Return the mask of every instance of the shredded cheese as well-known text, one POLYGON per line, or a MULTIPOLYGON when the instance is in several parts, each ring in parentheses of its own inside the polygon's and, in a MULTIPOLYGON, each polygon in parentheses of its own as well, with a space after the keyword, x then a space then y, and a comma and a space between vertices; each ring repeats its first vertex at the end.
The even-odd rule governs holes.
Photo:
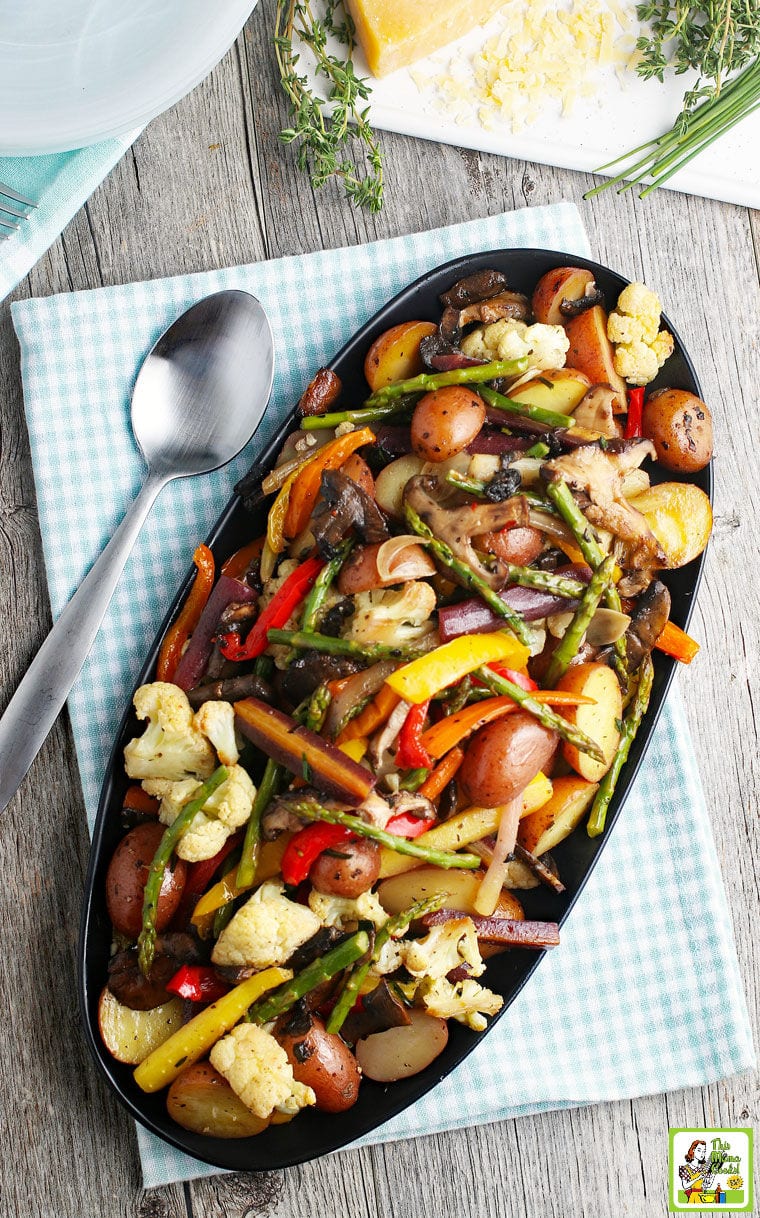
POLYGON ((491 32, 482 47, 468 57, 456 50, 446 63, 429 73, 415 72, 412 78, 422 94, 434 90, 434 106, 455 123, 477 123, 491 131, 510 123, 512 131, 518 133, 539 119, 550 108, 563 115, 571 114, 579 100, 599 97, 610 71, 619 77, 634 68, 640 54, 635 48, 635 36, 638 31, 634 5, 616 0, 558 0, 543 0, 511 0, 488 27, 491 32))

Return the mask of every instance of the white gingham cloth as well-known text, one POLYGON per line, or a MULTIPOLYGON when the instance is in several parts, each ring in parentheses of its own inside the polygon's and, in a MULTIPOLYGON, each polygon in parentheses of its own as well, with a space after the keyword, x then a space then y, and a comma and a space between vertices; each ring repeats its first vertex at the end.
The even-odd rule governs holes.
POLYGON ((9 240, 0 242, 0 301, 5 298, 50 247, 72 218, 110 171, 140 133, 136 131, 69 152, 26 157, 0 157, 0 182, 38 204, 9 240))
MULTIPOLYGON (((15 303, 12 312, 21 347, 24 392, 52 608, 58 614, 115 527, 141 482, 142 466, 128 424, 130 391, 141 360, 161 331, 194 300, 226 287, 249 289, 264 303, 277 343, 273 397, 256 441, 231 466, 210 476, 175 483, 164 490, 141 535, 69 705, 88 814, 92 819, 114 731, 154 634, 190 563, 192 553, 224 505, 234 484, 314 373, 390 297, 423 272, 457 255, 499 247, 536 246, 587 255, 588 243, 575 206, 562 202, 369 245, 207 273, 15 303)), ((700 1085, 743 1070, 753 1064, 753 1050, 726 900, 718 875, 713 840, 680 698, 672 692, 645 763, 610 842, 563 932, 561 949, 551 953, 486 1042, 427 1097, 358 1143, 366 1144, 498 1120, 527 1113, 700 1085), (698 954, 711 968, 693 967, 698 954)), ((137 1127, 145 1187, 214 1173, 214 1169, 182 1155, 137 1127)))

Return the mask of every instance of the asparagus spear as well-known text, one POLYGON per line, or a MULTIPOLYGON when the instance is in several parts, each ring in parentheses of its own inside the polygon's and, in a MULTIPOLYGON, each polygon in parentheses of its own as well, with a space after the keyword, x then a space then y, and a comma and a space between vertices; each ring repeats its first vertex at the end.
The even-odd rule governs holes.
POLYGON ((546 688, 554 688, 569 666, 575 656, 602 597, 611 582, 615 564, 613 556, 609 555, 595 570, 569 625, 554 652, 543 681, 546 688))
POLYGON ((530 419, 536 422, 542 423, 552 428, 566 428, 571 421, 567 415, 517 401, 503 395, 488 387, 482 387, 479 391, 485 402, 493 408, 501 410, 506 413, 530 419))
POLYGON ((155 952, 157 907, 166 868, 176 845, 194 818, 214 792, 228 778, 228 769, 220 765, 201 787, 196 797, 186 804, 171 826, 166 828, 150 866, 144 892, 142 915, 142 927, 138 940, 138 960, 141 971, 147 977, 151 968, 155 952))
POLYGON ((591 837, 599 836, 604 830, 608 808, 616 787, 620 772, 628 756, 634 738, 649 704, 654 673, 654 669, 651 654, 647 654, 641 664, 636 692, 629 711, 623 721, 623 730, 610 768, 602 780, 593 802, 586 832, 591 837))
POLYGON ((391 938, 405 932, 411 922, 430 912, 440 909, 444 902, 445 894, 437 894, 416 903, 406 910, 389 919, 376 933, 372 950, 366 959, 357 963, 350 973, 326 1024, 326 1032, 331 1033, 338 1033, 358 997, 362 985, 370 968, 379 958, 383 947, 391 938))
POLYGON ((403 400, 393 400, 389 402, 357 409, 350 409, 332 412, 317 416, 307 416, 302 419, 300 424, 301 430, 310 431, 334 428, 348 421, 357 427, 399 413, 407 408, 409 404, 403 400))
POLYGON ((344 969, 349 967, 369 950, 370 940, 366 931, 358 931, 309 965, 290 980, 269 993, 248 1009, 247 1021, 262 1025, 276 1019, 312 990, 344 969))
POLYGON ((320 571, 305 601, 301 627, 302 631, 310 633, 315 632, 317 628, 321 611, 328 592, 353 546, 353 539, 348 538, 342 543, 335 557, 326 564, 320 571))
POLYGON ((374 644, 363 645, 352 640, 323 635, 318 633, 306 633, 302 631, 292 631, 272 628, 267 633, 268 641, 301 649, 309 649, 333 655, 347 655, 371 662, 387 659, 413 660, 421 654, 419 649, 408 647, 374 644))
POLYGON ((431 550, 440 563, 452 571, 463 585, 479 595, 492 611, 504 620, 515 635, 526 646, 530 645, 531 637, 525 623, 520 615, 502 600, 486 581, 464 562, 456 557, 448 545, 436 538, 428 526, 407 503, 405 509, 406 520, 412 530, 427 541, 431 550))
MULTIPOLYGON (((547 483, 547 494, 559 513, 571 530, 586 561, 594 568, 598 567, 605 555, 594 530, 578 506, 567 483, 560 479, 547 483)), ((624 636, 615 643, 616 667, 619 676, 626 687, 629 679, 626 642, 624 636)), ((620 596, 614 583, 610 582, 604 594, 604 604, 611 609, 621 613, 620 596)))
POLYGON ((322 806, 312 799, 295 800, 287 799, 287 806, 298 816, 311 821, 323 821, 344 826, 358 835, 375 841, 398 853, 420 859, 432 865, 444 868, 476 869, 480 864, 479 858, 473 854, 443 851, 424 845, 418 840, 410 840, 385 831, 355 815, 322 806))
POLYGON ((310 698, 305 719, 305 726, 315 732, 320 732, 332 699, 330 691, 326 683, 322 683, 316 688, 310 698))
POLYGON ((546 728, 557 732, 561 738, 596 760, 603 761, 604 757, 599 745, 578 728, 548 706, 538 702, 526 691, 506 678, 499 676, 486 666, 476 670, 476 675, 497 696, 509 696, 526 711, 533 715, 546 728))
POLYGON ((260 828, 262 815, 277 792, 284 769, 269 757, 266 763, 265 769, 255 797, 250 817, 246 829, 241 856, 236 874, 236 887, 243 889, 249 888, 253 885, 260 843, 260 828))
MULTIPOLYGON (((528 364, 527 358, 520 358, 515 360, 497 361, 439 373, 423 373, 415 377, 390 384, 374 392, 365 402, 365 408, 372 408, 411 393, 424 393, 455 385, 479 384, 502 377, 515 377, 526 371, 528 364)), ((567 416, 562 416, 562 427, 568 424, 567 416)))

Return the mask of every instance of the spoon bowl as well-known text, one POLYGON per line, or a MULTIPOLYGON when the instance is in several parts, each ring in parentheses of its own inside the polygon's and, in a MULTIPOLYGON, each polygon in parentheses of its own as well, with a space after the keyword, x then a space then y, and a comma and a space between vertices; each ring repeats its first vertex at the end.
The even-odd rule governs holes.
POLYGON ((230 290, 211 295, 192 306, 166 330, 146 358, 135 381, 132 400, 132 424, 135 438, 148 466, 146 481, 115 533, 67 605, 33 661, 0 720, 0 813, 12 798, 53 725, 90 650, 140 528, 163 485, 175 478, 210 472, 233 459, 254 434, 268 402, 273 379, 274 347, 269 322, 259 301, 246 291, 230 290))
POLYGON ((247 444, 259 422, 270 393, 273 375, 273 342, 268 320, 259 302, 247 292, 229 289, 205 298, 184 312, 158 340, 140 369, 134 386, 131 417, 134 435, 149 467, 171 478, 209 472, 228 462, 247 444))

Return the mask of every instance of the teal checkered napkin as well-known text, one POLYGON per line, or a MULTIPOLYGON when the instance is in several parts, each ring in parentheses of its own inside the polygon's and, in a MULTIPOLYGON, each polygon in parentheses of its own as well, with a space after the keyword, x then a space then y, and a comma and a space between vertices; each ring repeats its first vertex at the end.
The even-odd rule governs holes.
MULTIPOLYGON (((193 550, 224 506, 233 484, 290 409, 310 377, 384 302, 421 273, 454 256, 498 247, 537 246, 586 255, 589 247, 575 207, 563 202, 352 249, 323 252, 240 268, 16 303, 12 313, 20 341, 25 399, 52 608, 57 615, 110 535, 139 486, 143 470, 128 425, 130 390, 141 359, 162 330, 193 301, 225 287, 247 288, 262 300, 272 322, 277 354, 274 393, 259 435, 246 453, 221 472, 166 487, 141 534, 92 653, 68 701, 87 808, 92 818, 115 729, 154 634, 190 562, 193 550)), ((534 977, 484 1044, 429 1096, 357 1144, 403 1138, 553 1108, 591 1103, 709 1082, 751 1066, 753 1051, 726 902, 716 871, 714 845, 680 699, 675 692, 668 701, 648 756, 612 839, 566 926, 561 949, 549 954, 534 977), (705 976, 691 966, 695 940, 712 966, 705 976)), ((214 1172, 137 1129, 146 1187, 214 1172)))
POLYGON ((70 152, 32 157, 0 157, 0 181, 17 192, 37 202, 38 206, 10 239, 0 243, 0 302, 12 290, 53 243, 74 215, 108 174, 140 132, 135 132, 70 152))

